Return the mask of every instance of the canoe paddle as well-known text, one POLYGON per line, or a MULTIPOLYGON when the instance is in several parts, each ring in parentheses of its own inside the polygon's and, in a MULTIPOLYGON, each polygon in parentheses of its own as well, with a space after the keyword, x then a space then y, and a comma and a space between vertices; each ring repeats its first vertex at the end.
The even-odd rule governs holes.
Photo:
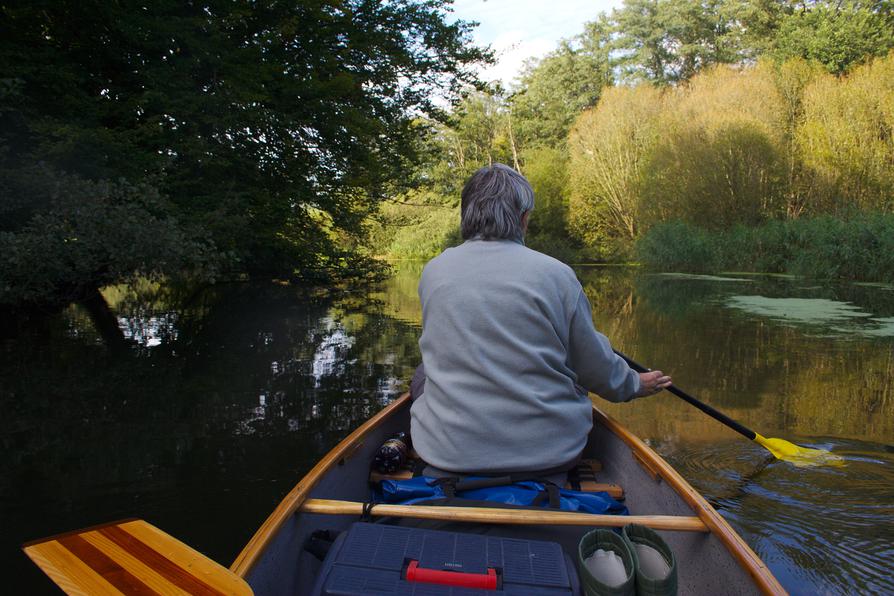
MULTIPOLYGON (((766 438, 690 395, 672 384, 665 389, 671 393, 689 403, 720 422, 763 447, 778 459, 790 462, 798 466, 807 466, 828 464, 833 465, 843 465, 844 461, 841 457, 826 450, 808 448, 802 447, 785 440, 777 438, 766 438)), ((619 351, 613 350, 621 358, 634 370, 640 373, 650 372, 650 370, 635 362, 619 351)))

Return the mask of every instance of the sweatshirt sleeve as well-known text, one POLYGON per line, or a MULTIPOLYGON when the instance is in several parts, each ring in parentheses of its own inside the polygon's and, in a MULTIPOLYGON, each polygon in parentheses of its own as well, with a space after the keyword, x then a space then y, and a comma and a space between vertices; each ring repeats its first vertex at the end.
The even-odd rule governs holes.
POLYGON ((591 307, 583 291, 581 290, 572 314, 569 341, 569 359, 571 367, 578 377, 577 383, 586 389, 612 402, 628 401, 634 398, 640 387, 640 376, 614 353, 608 340, 604 335, 596 331, 592 320, 591 307))

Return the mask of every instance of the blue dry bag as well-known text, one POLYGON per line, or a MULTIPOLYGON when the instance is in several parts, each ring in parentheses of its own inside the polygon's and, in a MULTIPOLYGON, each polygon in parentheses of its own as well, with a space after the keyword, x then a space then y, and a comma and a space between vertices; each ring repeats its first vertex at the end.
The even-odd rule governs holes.
MULTIPOLYGON (((543 496, 548 490, 546 484, 536 481, 524 481, 506 485, 462 490, 462 484, 472 481, 486 481, 486 478, 474 477, 466 477, 457 486, 454 496, 458 498, 525 506, 539 505, 545 507, 549 506, 548 500, 544 500, 543 496)), ((404 480, 382 480, 378 489, 374 490, 374 500, 378 502, 409 505, 429 500, 447 498, 448 494, 444 490, 445 480, 422 476, 404 480)), ((607 492, 586 492, 557 488, 559 509, 597 514, 605 514, 628 515, 627 507, 614 499, 607 492)))

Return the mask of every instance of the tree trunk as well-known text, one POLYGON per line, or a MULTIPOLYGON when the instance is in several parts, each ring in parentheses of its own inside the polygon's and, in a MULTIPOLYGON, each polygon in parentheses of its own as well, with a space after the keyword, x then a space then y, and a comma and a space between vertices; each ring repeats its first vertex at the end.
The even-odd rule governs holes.
POLYGON ((512 110, 510 105, 508 113, 508 129, 509 137, 513 160, 513 166, 519 173, 523 174, 520 165, 518 158, 517 146, 515 142, 512 124, 512 110))
POLYGON ((86 308, 94 325, 110 351, 117 352, 124 350, 129 346, 118 323, 117 318, 111 310, 107 302, 98 289, 92 289, 80 303, 86 308))

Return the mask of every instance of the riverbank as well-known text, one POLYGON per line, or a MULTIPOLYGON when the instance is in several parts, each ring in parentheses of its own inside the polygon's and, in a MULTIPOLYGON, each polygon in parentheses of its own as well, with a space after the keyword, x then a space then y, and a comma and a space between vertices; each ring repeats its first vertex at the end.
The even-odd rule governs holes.
POLYGON ((637 254, 643 265, 652 270, 703 273, 722 271, 740 271, 790 274, 825 280, 831 279, 876 282, 887 282, 894 278, 894 214, 862 214, 846 219, 828 216, 769 222, 755 227, 738 226, 725 230, 711 230, 681 222, 662 223, 651 228, 637 244, 637 254))

